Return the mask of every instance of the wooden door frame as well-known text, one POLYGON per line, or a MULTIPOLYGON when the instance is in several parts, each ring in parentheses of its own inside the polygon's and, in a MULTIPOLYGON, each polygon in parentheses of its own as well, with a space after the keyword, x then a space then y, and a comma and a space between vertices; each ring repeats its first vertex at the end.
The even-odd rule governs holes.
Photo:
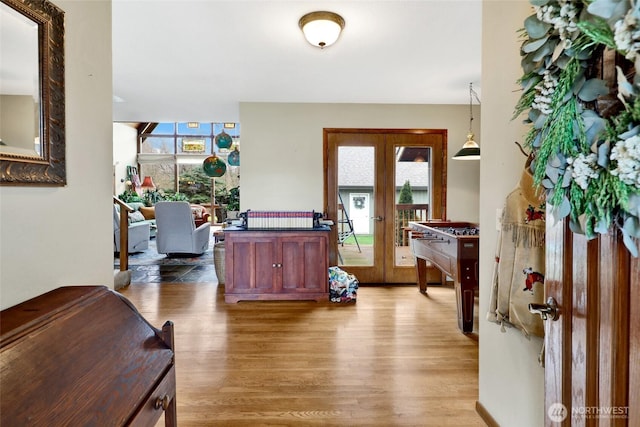
MULTIPOLYGON (((433 162, 439 165, 440 173, 436 174, 434 169, 432 186, 429 190, 434 203, 430 203, 430 213, 439 204, 439 214, 430 216, 446 220, 447 156, 447 129, 378 129, 356 128, 323 128, 323 185, 324 199, 323 203, 325 217, 336 220, 338 216, 337 205, 333 197, 329 196, 329 189, 337 189, 337 172, 336 163, 337 145, 330 141, 330 135, 339 134, 361 134, 377 136, 387 139, 382 141, 384 156, 376 156, 375 165, 377 171, 386 170, 385 159, 390 156, 394 156, 394 149, 399 143, 399 136, 414 135, 424 138, 428 138, 432 135, 442 144, 438 148, 436 140, 430 141, 441 153, 433 162), (333 173, 329 173, 329 167, 333 167, 333 173)), ((386 242, 382 242, 382 250, 374 255, 374 265, 391 265, 395 270, 394 254, 385 252, 386 242)), ((329 265, 337 265, 337 227, 332 227, 329 245, 329 265)), ((380 180, 376 179, 374 193, 379 194, 396 194, 389 189, 393 187, 394 179, 388 179, 380 180)), ((393 221, 374 222, 376 228, 373 233, 379 232, 378 227, 385 227, 383 236, 393 236, 393 221)), ((398 283, 415 282, 415 269, 408 269, 398 283)), ((395 208, 393 204, 385 203, 383 210, 383 216, 387 218, 395 218, 395 208)), ((365 275, 358 276, 360 281, 366 283, 370 282, 369 278, 365 275)), ((388 281, 389 274, 385 273, 384 281, 388 281)), ((361 145, 354 142, 354 146, 361 145)))

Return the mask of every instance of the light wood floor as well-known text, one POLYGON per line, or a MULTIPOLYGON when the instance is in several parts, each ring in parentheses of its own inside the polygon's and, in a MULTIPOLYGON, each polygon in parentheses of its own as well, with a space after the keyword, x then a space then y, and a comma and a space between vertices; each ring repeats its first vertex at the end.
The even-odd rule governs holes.
POLYGON ((474 409, 478 393, 478 349, 477 334, 464 335, 457 329, 454 292, 451 287, 430 287, 428 296, 420 294, 414 286, 376 287, 360 286, 356 304, 301 302, 241 302, 237 304, 224 304, 224 287, 205 283, 156 283, 142 285, 136 284, 121 290, 153 325, 160 327, 167 319, 175 323, 178 422, 181 427, 200 426, 484 426, 474 409))

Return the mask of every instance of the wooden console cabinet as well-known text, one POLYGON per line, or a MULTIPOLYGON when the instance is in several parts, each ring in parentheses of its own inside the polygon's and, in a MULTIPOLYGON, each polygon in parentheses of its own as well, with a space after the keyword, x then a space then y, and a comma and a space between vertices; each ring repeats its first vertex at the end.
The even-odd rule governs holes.
POLYGON ((225 302, 233 303, 243 300, 328 300, 328 248, 329 228, 317 230, 250 230, 227 228, 225 232, 225 302))
POLYGON ((71 286, 57 289, 2 311, 0 315, 0 387, 2 394, 0 401, 0 424, 6 426, 155 426, 164 412, 166 426, 177 426, 175 393, 176 387, 173 344, 173 324, 167 321, 161 330, 154 329, 125 298, 103 286, 71 286))

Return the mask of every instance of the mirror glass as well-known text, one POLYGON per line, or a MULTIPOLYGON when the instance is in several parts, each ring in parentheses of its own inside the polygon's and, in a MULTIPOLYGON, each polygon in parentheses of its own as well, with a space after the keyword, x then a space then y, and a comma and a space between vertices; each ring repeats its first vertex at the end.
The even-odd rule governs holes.
POLYGON ((27 156, 42 157, 42 148, 40 142, 40 93, 38 55, 38 24, 30 19, 4 4, 0 2, 0 40, 2 40, 2 49, 0 49, 0 152, 6 153, 21 154, 27 156))
POLYGON ((0 185, 66 186, 64 53, 64 12, 48 0, 0 0, 0 185))

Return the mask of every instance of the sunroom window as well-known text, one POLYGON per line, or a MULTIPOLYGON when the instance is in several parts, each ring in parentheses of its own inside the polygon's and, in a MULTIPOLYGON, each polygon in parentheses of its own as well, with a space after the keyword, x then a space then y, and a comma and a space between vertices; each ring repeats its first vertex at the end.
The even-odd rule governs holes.
POLYGON ((185 197, 191 203, 207 204, 211 202, 211 184, 215 181, 215 190, 216 204, 223 204, 231 189, 239 187, 239 166, 228 165, 228 156, 235 148, 240 146, 240 127, 239 123, 193 122, 164 122, 162 123, 147 123, 141 126, 138 141, 138 161, 141 177, 151 176, 158 192, 166 199, 185 197), (205 159, 214 154, 227 163, 226 173, 221 177, 213 179, 205 173, 202 166, 205 159), (215 142, 217 136, 222 135, 222 140, 228 139, 224 134, 231 138, 232 144, 229 148, 220 148, 215 142))

